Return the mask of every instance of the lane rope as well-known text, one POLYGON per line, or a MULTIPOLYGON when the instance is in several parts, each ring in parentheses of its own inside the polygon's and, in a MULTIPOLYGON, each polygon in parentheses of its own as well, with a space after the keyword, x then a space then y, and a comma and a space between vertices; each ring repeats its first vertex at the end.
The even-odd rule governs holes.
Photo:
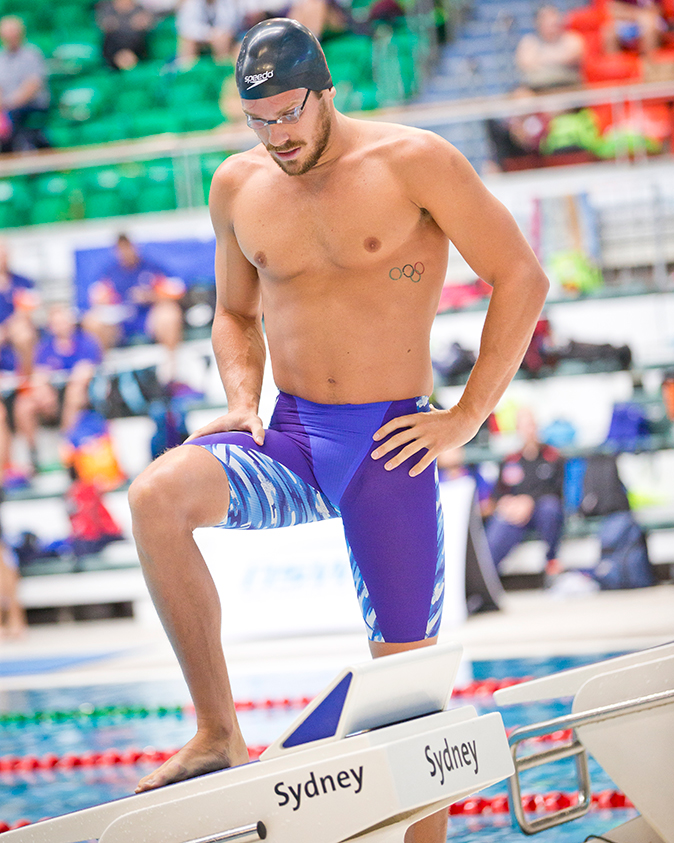
MULTIPOLYGON (((177 717, 190 716, 195 712, 192 705, 151 706, 121 705, 95 706, 86 703, 73 710, 37 710, 33 712, 0 712, 0 726, 23 726, 46 723, 63 723, 69 721, 83 721, 93 719, 126 719, 154 717, 177 717)), ((531 677, 477 680, 453 691, 452 698, 490 697, 497 690, 528 681, 531 677)), ((268 698, 260 700, 240 700, 235 702, 236 711, 243 711, 304 708, 312 701, 312 697, 302 696, 293 698, 268 698)))
MULTIPOLYGON (((178 749, 162 750, 151 747, 140 749, 134 747, 125 749, 110 748, 101 752, 67 753, 61 755, 51 752, 40 756, 29 754, 23 756, 11 755, 0 756, 0 773, 9 774, 53 769, 66 770, 78 767, 91 767, 153 763, 162 763, 176 753, 178 749)), ((569 742, 573 737, 573 730, 567 729, 532 738, 522 743, 554 743, 569 742)), ((252 760, 256 760, 267 747, 254 745, 247 747, 252 760)), ((509 735, 514 729, 510 729, 505 731, 509 735)))

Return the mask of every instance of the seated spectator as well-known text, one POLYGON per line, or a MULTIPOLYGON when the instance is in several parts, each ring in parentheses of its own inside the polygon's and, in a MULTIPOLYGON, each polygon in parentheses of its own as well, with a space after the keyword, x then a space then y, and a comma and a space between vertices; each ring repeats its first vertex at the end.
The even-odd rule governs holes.
POLYGON ((121 70, 131 69, 141 60, 147 57, 147 35, 154 22, 153 16, 136 0, 101 0, 96 9, 97 24, 103 35, 102 53, 106 62, 112 69, 121 70))
MULTIPOLYGON (((3 539, 2 527, 0 523, 0 641, 4 638, 16 639, 24 634, 26 626, 25 613, 18 594, 18 584, 19 580, 18 561, 16 556, 3 539)), ((5 469, 9 461, 10 437, 7 415, 4 404, 0 403, 0 504, 2 500, 2 486, 4 479, 5 469)))
MULTIPOLYGON (((296 20, 309 28, 320 39, 330 33, 338 33, 347 29, 351 20, 350 13, 345 0, 295 0, 291 3, 286 3, 282 15, 296 20)), ((271 0, 262 0, 261 5, 269 8, 271 0)), ((373 5, 379 8, 384 12, 382 0, 373 5)), ((269 15, 273 16, 273 9, 269 15)), ((398 5, 393 1, 394 6, 398 5)), ((252 25, 258 21, 253 21, 252 25)))
POLYGON ((104 349, 127 343, 140 335, 148 335, 167 349, 168 357, 165 380, 173 380, 175 376, 175 353, 182 339, 183 323, 182 310, 178 300, 184 295, 185 285, 180 279, 168 278, 164 268, 144 257, 125 234, 120 234, 117 240, 114 257, 103 272, 100 279, 90 287, 89 296, 91 308, 85 316, 83 322, 84 327, 97 337, 104 349))
POLYGON ((536 16, 536 32, 525 35, 521 40, 516 51, 516 64, 521 76, 522 83, 531 91, 540 92, 561 87, 575 86, 581 84, 581 75, 580 71, 584 46, 581 36, 577 33, 565 30, 561 12, 554 5, 546 5, 540 8, 536 16))
POLYGON ((20 376, 29 375, 32 370, 34 352, 37 341, 37 331, 33 322, 33 312, 39 303, 39 298, 35 289, 34 282, 10 270, 9 251, 6 241, 0 239, 0 368, 13 370, 20 376))
POLYGON ((230 58, 237 22, 239 17, 236 5, 229 0, 183 0, 178 9, 176 17, 176 28, 178 36, 178 64, 188 67, 198 59, 202 51, 210 51, 215 62, 227 62, 230 58))
POLYGON ((162 18, 171 14, 174 14, 180 4, 180 0, 139 0, 140 5, 146 9, 157 18, 162 18))
MULTIPOLYGON (((352 21, 347 0, 277 0, 239 0, 239 13, 237 39, 241 41, 247 30, 263 20, 278 17, 286 17, 296 20, 311 29, 320 40, 326 33, 341 32, 348 28, 352 21)), ((396 5, 395 0, 380 0, 373 7, 382 7, 382 2, 396 5)))
POLYGON ((609 0, 607 5, 608 21, 602 32, 605 51, 610 52, 618 52, 621 48, 637 43, 642 54, 647 58, 659 47, 662 34, 667 28, 662 11, 662 3, 658 0, 609 0))
POLYGON ((49 143, 41 129, 31 125, 37 115, 46 115, 50 100, 49 90, 47 84, 47 69, 43 55, 37 47, 25 43, 25 27, 21 18, 11 15, 0 19, 0 38, 3 48, 0 52, 0 117, 5 116, 0 123, 0 152, 25 151, 48 147, 49 143))
POLYGON ((87 406, 89 382, 102 358, 102 350, 97 340, 78 326, 75 312, 69 305, 60 303, 50 306, 47 329, 36 351, 35 369, 27 386, 19 390, 14 403, 14 416, 17 432, 24 436, 28 444, 34 468, 37 469, 37 431, 40 424, 57 425, 64 431, 68 430, 82 409, 87 406))
MULTIPOLYGON (((11 437, 8 414, 4 402, 0 400, 0 488, 2 485, 2 481, 5 470, 8 466, 10 461, 11 437)), ((1 501, 1 493, 0 495, 0 503, 1 501)))
POLYGON ((18 592, 19 574, 17 557, 2 540, 0 535, 0 642, 3 638, 12 639, 17 639, 25 635, 26 625, 25 612, 21 603, 18 592))
POLYGON ((486 525, 487 539, 494 563, 498 567, 507 554, 524 539, 526 532, 530 529, 547 544, 547 573, 557 573, 558 566, 556 560, 564 522, 563 507, 563 490, 564 468, 563 459, 557 450, 540 442, 536 422, 530 410, 523 409, 518 413, 517 428, 522 441, 522 449, 504 459, 500 467, 498 479, 492 495, 493 514, 486 525))

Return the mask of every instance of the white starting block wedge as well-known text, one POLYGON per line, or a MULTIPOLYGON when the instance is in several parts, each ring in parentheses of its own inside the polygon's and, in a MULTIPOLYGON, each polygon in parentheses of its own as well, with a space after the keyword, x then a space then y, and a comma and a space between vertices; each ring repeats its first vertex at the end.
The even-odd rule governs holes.
POLYGON ((606 834, 613 843, 674 843, 674 643, 663 646, 563 672, 497 691, 495 697, 499 705, 573 696, 572 714, 515 730, 509 737, 516 772, 509 781, 511 808, 523 832, 532 834, 584 815, 591 804, 590 780, 587 763, 587 751, 591 754, 640 812, 640 816, 606 834), (575 757, 579 785, 576 805, 533 819, 526 817, 522 808, 519 773, 554 760, 575 757), (518 757, 518 748, 523 741, 565 729, 574 729, 571 742, 518 757))
POLYGON ((344 670, 301 714, 290 728, 262 754, 260 761, 200 777, 14 830, 3 834, 3 843, 67 843, 95 839, 103 843, 255 843, 266 838, 271 843, 338 843, 357 837, 363 843, 401 843, 408 826, 468 795, 510 776, 514 769, 502 720, 497 712, 478 717, 472 705, 446 711, 462 653, 456 646, 434 646, 379 659, 344 670))

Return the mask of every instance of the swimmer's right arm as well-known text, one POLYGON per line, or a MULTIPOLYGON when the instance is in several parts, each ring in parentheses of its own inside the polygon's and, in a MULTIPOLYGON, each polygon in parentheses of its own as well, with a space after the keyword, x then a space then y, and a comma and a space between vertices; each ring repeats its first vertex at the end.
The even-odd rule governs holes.
POLYGON ((216 360, 228 403, 228 412, 192 434, 191 438, 221 431, 242 430, 250 432, 257 444, 262 445, 264 441, 264 428, 258 412, 266 355, 262 324, 262 312, 260 286, 256 268, 243 255, 234 232, 231 209, 238 182, 236 168, 227 160, 215 174, 211 188, 209 206, 216 237, 215 271, 217 299, 212 331, 212 341, 216 360))

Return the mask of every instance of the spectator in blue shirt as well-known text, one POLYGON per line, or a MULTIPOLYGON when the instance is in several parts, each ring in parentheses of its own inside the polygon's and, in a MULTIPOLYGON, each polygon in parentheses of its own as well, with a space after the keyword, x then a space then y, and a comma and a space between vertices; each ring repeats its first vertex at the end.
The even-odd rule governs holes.
POLYGON ((102 358, 102 350, 97 340, 79 327, 74 309, 67 304, 57 303, 50 306, 47 330, 36 351, 35 369, 27 387, 19 391, 15 401, 14 414, 17 431, 26 437, 34 467, 37 467, 36 437, 39 424, 51 426, 59 425, 64 432, 72 425, 80 411, 87 406, 89 382, 102 358))
POLYGON ((105 349, 128 343, 136 338, 144 336, 165 346, 168 352, 168 380, 174 380, 175 354, 183 335, 183 316, 179 301, 185 293, 185 284, 179 279, 168 277, 164 268, 145 258, 125 234, 120 234, 117 240, 114 257, 96 282, 89 289, 90 308, 83 321, 84 327, 96 337, 105 349))
POLYGON ((32 314, 39 303, 39 297, 32 281, 12 271, 9 265, 9 251, 5 241, 0 240, 0 360, 5 361, 2 367, 15 369, 17 376, 28 376, 32 370, 33 358, 37 337, 37 331, 33 322, 32 314), (11 361, 11 367, 6 361, 11 361))

